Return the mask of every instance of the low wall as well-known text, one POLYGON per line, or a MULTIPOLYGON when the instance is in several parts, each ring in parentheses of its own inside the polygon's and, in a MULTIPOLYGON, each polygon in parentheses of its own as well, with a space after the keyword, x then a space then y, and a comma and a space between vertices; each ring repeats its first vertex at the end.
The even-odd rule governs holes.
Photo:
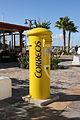
POLYGON ((12 96, 12 88, 11 79, 7 77, 1 76, 0 77, 0 100, 2 100, 8 98, 12 96))

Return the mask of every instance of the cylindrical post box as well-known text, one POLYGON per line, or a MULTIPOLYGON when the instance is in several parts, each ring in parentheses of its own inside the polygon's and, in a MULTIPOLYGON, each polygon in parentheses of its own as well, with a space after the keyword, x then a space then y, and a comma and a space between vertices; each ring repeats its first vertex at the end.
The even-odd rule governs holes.
POLYGON ((50 97, 50 51, 52 40, 51 36, 52 32, 47 29, 43 28, 35 28, 33 29, 28 31, 27 34, 29 37, 29 74, 30 84, 30 88, 29 90, 31 98, 36 99, 46 99, 50 97))

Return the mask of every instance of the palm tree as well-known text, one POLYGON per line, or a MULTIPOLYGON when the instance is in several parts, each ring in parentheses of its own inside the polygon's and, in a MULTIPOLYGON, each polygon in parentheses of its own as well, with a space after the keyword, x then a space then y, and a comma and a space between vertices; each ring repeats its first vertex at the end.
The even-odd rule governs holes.
POLYGON ((76 33, 74 32, 78 32, 77 28, 79 27, 77 25, 76 27, 73 21, 71 21, 68 23, 67 30, 69 31, 68 36, 68 54, 70 49, 70 44, 71 32, 76 33))
POLYGON ((62 17, 58 18, 61 19, 54 24, 56 24, 55 27, 59 27, 58 28, 63 30, 63 43, 64 41, 63 46, 64 51, 66 48, 66 32, 69 20, 70 20, 70 18, 66 16, 67 17, 62 17))
POLYGON ((46 21, 41 23, 39 20, 38 22, 36 22, 34 23, 35 27, 34 28, 40 27, 48 29, 50 29, 50 26, 51 22, 50 21, 46 21))

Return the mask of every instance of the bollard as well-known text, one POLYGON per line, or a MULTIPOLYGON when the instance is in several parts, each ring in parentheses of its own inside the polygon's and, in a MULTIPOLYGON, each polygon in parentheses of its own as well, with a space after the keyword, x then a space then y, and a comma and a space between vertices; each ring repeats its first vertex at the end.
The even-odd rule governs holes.
POLYGON ((50 50, 52 42, 52 40, 51 36, 52 32, 44 28, 35 28, 33 29, 28 31, 27 34, 29 37, 29 74, 30 84, 29 93, 31 98, 36 99, 45 99, 50 98, 50 50))

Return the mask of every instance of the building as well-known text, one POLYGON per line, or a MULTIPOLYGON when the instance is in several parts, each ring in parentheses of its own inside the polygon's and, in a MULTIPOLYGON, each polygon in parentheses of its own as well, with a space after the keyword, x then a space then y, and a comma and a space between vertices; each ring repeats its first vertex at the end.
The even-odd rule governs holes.
POLYGON ((14 50, 17 48, 18 48, 20 52, 22 52, 23 44, 23 40, 22 40, 24 36, 23 35, 22 33, 26 30, 32 29, 29 27, 19 25, 13 24, 2 22, 0 22, 0 48, 2 45, 2 49, 5 50, 6 50, 6 46, 10 46, 9 47, 11 46, 11 49, 14 50), (19 40, 18 42, 20 43, 19 46, 16 46, 15 42, 16 44, 16 37, 18 34, 19 40), (6 45, 6 37, 9 36, 11 38, 8 45, 7 43, 6 45))

